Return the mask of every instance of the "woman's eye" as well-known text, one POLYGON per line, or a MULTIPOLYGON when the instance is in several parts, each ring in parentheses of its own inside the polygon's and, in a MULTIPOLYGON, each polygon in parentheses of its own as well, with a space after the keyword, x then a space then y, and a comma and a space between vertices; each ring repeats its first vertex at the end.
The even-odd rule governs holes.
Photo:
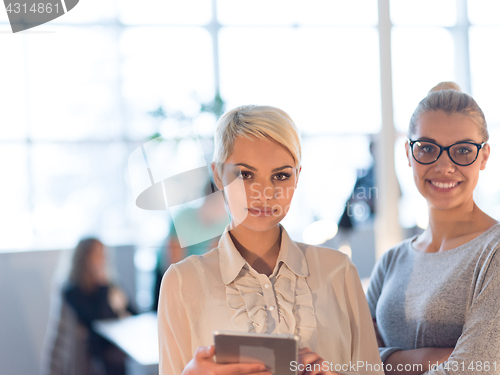
POLYGON ((289 179, 291 175, 287 173, 279 173, 274 176, 275 179, 280 181, 284 181, 289 179))
POLYGON ((462 147, 457 150, 457 153, 462 155, 466 155, 472 152, 473 151, 469 148, 465 147, 462 147))
POLYGON ((242 179, 249 179, 253 177, 252 173, 247 171, 241 171, 240 175, 242 179))
POLYGON ((430 153, 434 152, 434 147, 429 145, 426 145, 421 147, 421 151, 425 153, 430 153))

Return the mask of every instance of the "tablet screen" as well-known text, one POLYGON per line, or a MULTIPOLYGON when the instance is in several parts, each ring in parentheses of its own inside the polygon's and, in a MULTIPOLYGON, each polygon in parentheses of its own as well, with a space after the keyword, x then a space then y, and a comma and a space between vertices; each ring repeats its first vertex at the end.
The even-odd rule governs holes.
POLYGON ((216 362, 221 364, 230 363, 264 363, 274 375, 289 375, 297 373, 292 370, 291 362, 297 361, 298 345, 298 337, 293 335, 283 335, 261 334, 221 331, 215 331, 214 337, 216 356, 216 362))

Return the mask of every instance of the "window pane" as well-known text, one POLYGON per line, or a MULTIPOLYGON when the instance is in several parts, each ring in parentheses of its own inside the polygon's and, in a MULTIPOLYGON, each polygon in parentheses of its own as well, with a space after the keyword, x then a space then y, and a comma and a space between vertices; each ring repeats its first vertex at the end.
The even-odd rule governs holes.
POLYGON ((500 196, 498 186, 498 172, 500 169, 500 128, 490 129, 489 128, 490 140, 487 142, 490 144, 492 152, 491 153, 485 170, 481 172, 478 184, 474 194, 475 201, 481 209, 497 220, 500 216, 500 196))
POLYGON ((0 49, 5 53, 4 58, 0 58, 0 103, 2 103, 0 114, 0 140, 11 140, 26 138, 26 112, 26 85, 25 68, 23 54, 23 43, 26 38, 26 35, 3 35, 0 38, 0 49))
POLYGON ((370 132, 377 132, 380 126, 380 106, 377 32, 370 28, 355 29, 325 28, 224 28, 220 35, 221 95, 227 100, 228 108, 250 103, 272 105, 287 110, 304 134, 370 132), (235 45, 245 45, 245 59, 234 52, 235 45))
POLYGON ((302 168, 297 190, 294 195, 292 206, 283 223, 290 232, 294 234, 296 238, 301 239, 303 231, 307 225, 316 220, 329 219, 338 222, 344 210, 346 202, 352 193, 356 180, 358 169, 366 169, 371 165, 372 161, 369 150, 369 143, 366 136, 325 136, 323 137, 312 137, 303 139, 303 153, 302 168))
POLYGON ((128 28, 122 35, 121 46, 123 57, 123 76, 122 93, 126 102, 126 116, 129 122, 129 134, 133 137, 147 137, 158 131, 159 122, 147 113, 155 110, 161 105, 171 121, 182 121, 183 117, 188 123, 197 116, 200 110, 200 104, 213 100, 214 94, 214 79, 211 37, 203 28, 128 28))
POLYGON ((26 60, 28 66, 30 133, 34 139, 59 140, 103 139, 114 138, 121 134, 117 81, 118 67, 116 53, 115 38, 112 31, 102 27, 72 28, 51 28, 55 33, 31 34, 27 38, 27 53, 26 60))
POLYGON ((441 28, 410 28, 394 27, 392 34, 393 91, 394 97, 394 112, 395 124, 398 131, 406 133, 411 115, 421 99, 426 96, 428 91, 438 83, 442 81, 456 81, 455 70, 454 47, 453 38, 448 30, 441 28))
POLYGON ((132 240, 132 234, 128 232, 124 201, 125 156, 123 146, 118 144, 93 144, 49 145, 39 144, 33 146, 33 167, 34 209, 33 216, 38 246, 71 247, 83 234, 94 234, 100 236, 106 241, 110 238, 115 239, 121 237, 122 244, 132 240))
POLYGON ((153 0, 141 0, 139 4, 136 0, 122 0, 118 2, 120 9, 120 17, 123 23, 128 24, 158 24, 163 25, 170 24, 179 25, 183 24, 190 25, 204 25, 210 22, 212 15, 212 9, 211 0, 165 0, 161 1, 153 0))
POLYGON ((27 149, 25 145, 7 144, 0 144, 0 176, 2 176, 2 182, 0 186, 0 250, 8 250, 21 249, 29 247, 33 240, 33 236, 30 213, 29 184, 27 161, 27 149))
POLYGON ((50 22, 51 23, 77 24, 92 23, 100 24, 104 23, 113 22, 116 17, 116 1, 88 0, 81 0, 74 8, 64 15, 50 22))
POLYGON ((224 25, 292 25, 296 24, 305 25, 377 25, 377 0, 354 0, 350 1, 338 0, 277 0, 273 1, 255 0, 218 0, 218 21, 224 25))
POLYGON ((472 24, 483 25, 500 25, 500 20, 499 16, 500 12, 500 2, 497 0, 468 0, 467 7, 468 5, 468 15, 469 19, 472 24))
MULTIPOLYGON (((191 132, 187 132, 183 136, 180 132, 173 135, 172 140, 155 140, 143 144, 144 150, 151 173, 149 177, 146 169, 146 161, 140 148, 140 144, 131 152, 128 160, 130 195, 127 199, 129 205, 128 209, 134 230, 134 241, 144 246, 156 246, 163 243, 168 232, 171 215, 175 216, 174 199, 179 199, 181 192, 174 193, 166 189, 160 193, 161 197, 149 195, 152 203, 157 199, 163 203, 166 197, 167 208, 161 209, 161 204, 157 211, 140 209, 135 203, 138 196, 152 186, 150 176, 156 182, 194 170, 205 171, 207 177, 210 167, 206 161, 207 157, 211 157, 211 152, 207 155, 201 142, 188 138, 195 135, 191 132)), ((183 193, 189 194, 195 191, 199 192, 203 190, 205 183, 209 180, 197 179, 189 185, 189 189, 184 189, 183 193)), ((184 204, 191 200, 184 195, 184 204)))
POLYGON ((500 110, 498 98, 498 88, 500 84, 500 77, 498 73, 498 69, 500 65, 500 58, 497 48, 492 48, 500 39, 500 27, 472 27, 470 30, 470 53, 471 75, 471 82, 473 95, 484 112, 487 122, 490 127, 495 126, 500 126, 500 110))
POLYGON ((352 0, 348 1, 342 0, 304 0, 298 1, 296 14, 298 23, 304 25, 355 25, 376 26, 378 21, 377 0, 352 0))
POLYGON ((456 24, 457 20, 456 0, 390 0, 391 12, 391 19, 394 25, 422 25, 445 26, 452 26, 456 24))
POLYGON ((224 25, 290 25, 296 22, 294 8, 296 2, 287 0, 276 0, 272 1, 262 0, 217 0, 218 9, 218 21, 224 25))
POLYGON ((6 10, 4 13, 3 9, 1 12, 0 10, 0 24, 2 24, 2 25, 0 29, 3 33, 4 31, 6 32, 8 31, 9 33, 12 32, 12 31, 9 24, 8 26, 9 21, 8 16, 6 10), (4 24, 6 25, 3 25, 4 24))

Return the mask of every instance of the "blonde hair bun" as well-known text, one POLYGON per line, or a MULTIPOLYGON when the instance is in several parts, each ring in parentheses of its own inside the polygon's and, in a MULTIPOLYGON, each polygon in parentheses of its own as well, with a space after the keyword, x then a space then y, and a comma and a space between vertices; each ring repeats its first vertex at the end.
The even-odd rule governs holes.
POLYGON ((436 92, 444 90, 454 90, 460 92, 462 91, 459 85, 454 82, 449 81, 445 81, 439 83, 435 86, 429 90, 428 94, 433 93, 431 92, 436 92))
POLYGON ((408 135, 410 139, 416 132, 420 116, 424 113, 432 111, 442 111, 449 115, 454 114, 459 114, 470 117, 476 123, 483 142, 488 142, 489 136, 485 117, 483 112, 475 100, 469 95, 461 91, 460 87, 455 82, 440 82, 430 90, 426 97, 421 100, 411 117, 408 135))

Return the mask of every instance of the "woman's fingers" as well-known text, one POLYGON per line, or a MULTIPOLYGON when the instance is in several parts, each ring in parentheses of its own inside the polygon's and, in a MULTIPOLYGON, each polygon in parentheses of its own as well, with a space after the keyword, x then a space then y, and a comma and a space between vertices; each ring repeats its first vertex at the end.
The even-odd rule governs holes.
POLYGON ((317 361, 318 360, 322 360, 322 358, 316 353, 307 348, 303 348, 299 353, 299 363, 304 364, 304 365, 311 364, 317 361))
POLYGON ((312 351, 307 347, 299 349, 299 357, 302 354, 308 353, 312 353, 312 351))
POLYGON ((213 359, 213 357, 215 354, 215 347, 213 346, 209 346, 207 347, 198 347, 195 353, 195 356, 193 356, 197 359, 209 359, 207 358, 213 359))
POLYGON ((215 363, 213 358, 215 354, 215 349, 213 345, 209 347, 201 347, 197 348, 193 359, 186 368, 185 374, 198 374, 202 375, 206 374, 221 375, 271 375, 264 364, 260 363, 248 363, 226 364, 219 364, 215 363))
POLYGON ((241 363, 237 364, 227 364, 221 365, 215 364, 219 368, 214 371, 215 374, 224 375, 249 375, 247 374, 271 375, 271 373, 266 370, 266 366, 262 364, 256 363, 257 364, 249 363, 241 363))
POLYGON ((309 348, 304 348, 299 350, 299 357, 300 369, 304 369, 299 375, 315 375, 319 374, 332 375, 337 373, 330 371, 327 365, 325 367, 325 360, 316 353, 311 351, 309 348))

